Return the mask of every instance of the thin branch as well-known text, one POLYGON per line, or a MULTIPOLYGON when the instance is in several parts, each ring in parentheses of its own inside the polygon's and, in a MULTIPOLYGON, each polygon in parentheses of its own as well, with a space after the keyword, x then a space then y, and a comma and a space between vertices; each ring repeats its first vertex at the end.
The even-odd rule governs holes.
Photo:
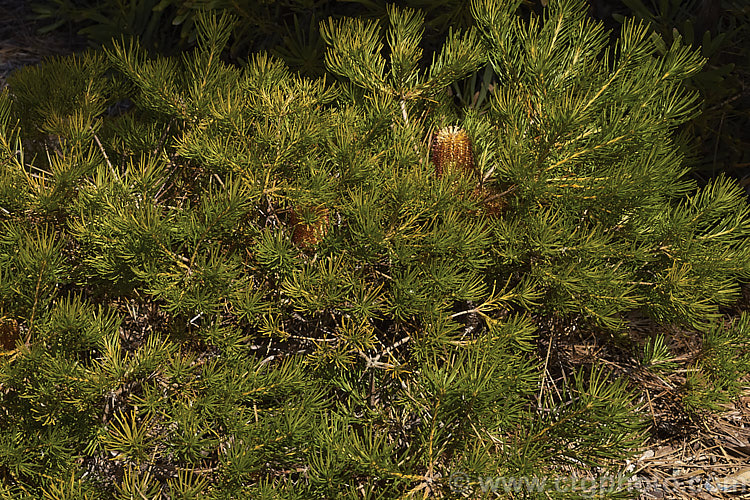
MULTIPOLYGON (((106 162, 110 169, 113 175, 117 181, 121 181, 121 180, 116 170, 111 163, 109 159, 105 149, 99 139, 95 132, 93 136, 106 161, 106 162)), ((93 133, 93 130, 90 126, 90 128, 93 133)))

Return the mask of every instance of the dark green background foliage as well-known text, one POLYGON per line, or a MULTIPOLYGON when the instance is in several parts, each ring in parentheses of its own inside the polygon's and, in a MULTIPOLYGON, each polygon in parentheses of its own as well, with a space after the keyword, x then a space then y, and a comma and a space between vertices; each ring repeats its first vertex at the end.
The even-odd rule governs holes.
MULTIPOLYGON (((196 44, 195 16, 203 10, 229 12, 239 20, 233 27, 228 50, 231 58, 245 60, 256 51, 265 50, 283 59, 291 69, 307 76, 320 76, 326 71, 323 62, 325 45, 318 29, 319 23, 331 17, 354 16, 385 21, 387 17, 386 0, 264 0, 159 0, 124 1, 118 0, 36 0, 33 4, 35 17, 47 31, 67 27, 86 37, 93 45, 109 44, 112 38, 137 36, 148 50, 171 54, 196 44)), ((746 48, 750 27, 750 7, 745 0, 587 0, 588 11, 616 33, 626 16, 642 19, 669 44, 677 37, 698 50, 707 61, 703 71, 687 79, 686 85, 699 91, 702 98, 701 115, 683 125, 680 129, 692 137, 687 151, 695 158, 692 176, 701 183, 722 173, 738 178, 747 187, 750 144, 750 92, 750 57, 746 48)), ((425 11, 425 35, 421 43, 429 55, 439 49, 450 27, 464 29, 475 24, 469 2, 450 0, 406 0, 398 5, 425 11)), ((484 96, 495 77, 489 67, 454 85, 454 92, 465 102, 486 103, 484 96)), ((531 12, 540 13, 547 0, 525 0, 522 4, 526 16, 531 12)))
MULTIPOLYGON (((0 476, 5 497, 104 498, 373 497, 451 495, 450 473, 479 476, 588 473, 594 465, 614 473, 643 440, 644 422, 624 379, 614 379, 598 366, 581 366, 561 392, 544 390, 545 368, 536 351, 540 324, 551 318, 608 335, 622 333, 627 313, 702 329, 706 345, 691 392, 696 408, 738 389, 731 381, 747 371, 746 349, 747 315, 728 328, 719 325, 719 306, 732 304, 750 270, 750 214, 742 189, 721 176, 699 190, 690 179, 673 132, 697 113, 699 96, 682 85, 704 65, 700 56, 676 40, 668 46, 644 25, 628 20, 613 47, 601 25, 587 17, 581 1, 553 1, 541 17, 520 17, 514 5, 477 1, 471 9, 478 28, 451 33, 431 60, 420 49, 424 18, 416 10, 389 8, 387 25, 359 19, 332 19, 321 26, 327 74, 318 80, 296 75, 277 59, 259 52, 241 69, 221 60, 233 26, 228 16, 197 15, 197 49, 179 56, 151 58, 137 42, 117 42, 104 51, 57 59, 16 73, 0 96, 0 313, 5 328, 17 324, 15 344, 0 357, 0 476), (473 141, 476 171, 436 176, 429 154, 430 136, 445 125, 462 125, 473 141), (447 88, 489 64, 498 79, 485 108, 457 106, 447 88), (302 246, 293 236, 292 211, 322 228, 320 240, 302 246), (494 193, 505 205, 501 214, 488 210, 480 192, 494 193)), ((644 351, 643 364, 659 365, 665 346, 655 341, 644 351)))
POLYGON ((699 49, 701 54, 707 60, 705 69, 687 81, 687 85, 699 90, 703 99, 702 114, 684 126, 685 131, 695 137, 692 148, 696 159, 696 177, 703 179, 716 176, 720 171, 744 180, 743 184, 747 187, 750 144, 750 111, 750 93, 747 89, 750 76, 750 56, 747 49, 747 41, 750 36, 750 4, 744 0, 676 0, 664 1, 622 0, 632 15, 649 23, 652 29, 669 41, 679 36, 687 43, 699 49))
MULTIPOLYGON (((74 29, 96 46, 109 43, 114 38, 138 36, 144 48, 170 54, 195 45, 197 41, 196 18, 202 11, 229 12, 238 20, 233 25, 229 47, 232 57, 246 59, 248 55, 260 50, 269 51, 281 58, 294 70, 309 76, 320 76, 325 70, 323 63, 325 47, 318 28, 319 23, 331 17, 338 18, 352 16, 376 20, 386 20, 388 2, 381 0, 264 0, 142 0, 125 2, 120 0, 47 0, 33 2, 34 17, 41 22, 43 32, 65 27, 74 29)), ((421 9, 425 12, 426 43, 433 51, 451 28, 466 28, 474 22, 470 10, 470 2, 452 0, 440 1, 412 0, 400 4, 415 9, 421 9)))

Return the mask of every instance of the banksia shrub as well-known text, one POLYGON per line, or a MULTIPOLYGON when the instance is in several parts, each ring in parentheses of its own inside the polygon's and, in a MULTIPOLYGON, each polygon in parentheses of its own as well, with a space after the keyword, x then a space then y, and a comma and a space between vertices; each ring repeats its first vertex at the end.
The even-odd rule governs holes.
MULTIPOLYGON (((680 82, 701 69, 701 57, 676 42, 663 56, 643 25, 628 22, 613 48, 601 25, 587 18, 583 1, 555 0, 542 17, 518 15, 519 2, 473 2, 477 29, 451 33, 429 64, 421 55, 422 14, 389 6, 387 26, 355 19, 331 19, 320 26, 326 49, 327 77, 313 80, 295 75, 280 61, 258 53, 241 69, 222 62, 232 20, 208 15, 199 16, 197 49, 179 58, 152 58, 135 42, 119 42, 103 52, 53 60, 15 73, 0 100, 0 318, 13 318, 23 339, 0 355, 0 490, 7 497, 191 498, 479 497, 488 486, 484 478, 616 474, 643 442, 647 419, 631 385, 596 364, 581 364, 553 380, 539 346, 550 346, 563 323, 603 338, 622 337, 630 314, 701 329, 711 350, 705 370, 722 378, 744 370, 742 362, 723 372, 714 365, 727 357, 725 337, 742 349, 746 320, 725 336, 717 319, 750 274, 750 211, 738 185, 722 178, 699 190, 689 179, 673 130, 696 112, 696 98, 680 82), (446 88, 489 63, 500 80, 486 113, 456 107, 446 88), (430 150, 429 133, 447 122, 453 127, 430 150)), ((549 492, 518 492, 543 499, 549 492)))

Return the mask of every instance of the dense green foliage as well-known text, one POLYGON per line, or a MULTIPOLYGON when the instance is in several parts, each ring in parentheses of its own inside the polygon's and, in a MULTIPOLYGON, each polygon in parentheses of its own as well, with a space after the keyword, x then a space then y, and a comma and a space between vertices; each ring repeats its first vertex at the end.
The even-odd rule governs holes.
MULTIPOLYGON (((748 322, 744 315, 729 331, 718 323, 719 306, 731 304, 750 271, 750 210, 738 184, 720 177, 700 190, 689 179, 672 132, 695 114, 699 101, 681 83, 701 69, 702 58, 677 40, 668 48, 642 24, 627 21, 613 49, 601 25, 587 17, 581 1, 552 0, 543 17, 517 17, 518 3, 478 1, 472 5, 478 29, 452 33, 431 62, 421 57, 422 14, 390 7, 388 29, 360 19, 330 20, 320 27, 327 49, 325 79, 300 78, 278 60, 258 53, 241 69, 220 59, 232 31, 228 17, 198 16, 198 48, 183 56, 150 58, 137 43, 122 42, 105 51, 54 60, 16 73, 0 100, 0 326, 12 340, 0 357, 0 485, 6 497, 85 498, 393 498, 401 496, 461 495, 451 477, 463 473, 477 496, 482 477, 616 473, 643 439, 644 420, 624 379, 613 379, 599 366, 582 366, 559 392, 547 389, 544 361, 536 353, 537 326, 550 318, 607 333, 622 332, 628 312, 704 330, 707 349, 697 369, 716 384, 695 382, 695 405, 711 390, 732 394, 731 380, 748 369, 747 355, 725 364, 730 352, 747 350, 748 322), (464 127, 472 141, 476 168, 467 174, 454 169, 438 177, 430 160, 431 135, 449 124, 464 127), (455 105, 446 88, 490 63, 499 80, 485 112, 455 105)), ((665 350, 654 342, 643 362, 657 362, 665 350)))
MULTIPOLYGON (((96 46, 109 44, 112 38, 137 37, 144 48, 164 54, 173 54, 181 49, 195 46, 197 39, 196 18, 206 10, 218 13, 227 12, 236 17, 228 47, 233 57, 244 59, 250 54, 261 50, 270 52, 284 60, 291 69, 309 76, 319 76, 324 72, 323 59, 325 47, 318 28, 319 23, 327 19, 351 16, 376 20, 386 20, 388 3, 384 0, 315 0, 202 0, 139 0, 126 2, 119 0, 34 0, 31 4, 34 12, 33 17, 41 23, 43 32, 64 28, 72 29, 96 46)), ((473 21, 470 10, 470 2, 451 0, 410 0, 400 4, 415 9, 421 9, 425 12, 426 42, 434 49, 450 28, 467 28, 473 21)))
POLYGON ((747 88, 750 77, 750 59, 747 53, 747 41, 750 34, 750 6, 745 0, 678 0, 654 2, 645 2, 641 0, 623 0, 634 16, 645 21, 668 42, 681 35, 685 42, 700 50, 701 55, 707 60, 704 70, 688 80, 687 84, 700 91, 703 100, 701 116, 683 126, 695 139, 693 146, 698 177, 712 177, 721 172, 740 178, 747 185, 747 167, 750 163, 750 93, 747 88))
MULTIPOLYGON (((204 9, 229 12, 239 20, 233 26, 229 51, 235 59, 246 59, 249 54, 263 50, 283 59, 292 70, 308 76, 320 76, 326 71, 323 62, 325 45, 317 28, 320 22, 331 17, 353 16, 382 20, 387 18, 387 2, 383 0, 282 0, 215 0, 207 1, 181 0, 143 0, 124 2, 120 0, 33 0, 34 18, 42 24, 42 31, 66 28, 84 36, 93 45, 109 44, 112 38, 137 36, 146 49, 171 54, 196 44, 195 18, 204 9)), ((682 129, 694 137, 689 150, 695 158, 692 175, 701 182, 722 173, 741 179, 747 186, 750 143, 750 112, 750 94, 746 89, 750 83, 750 63, 745 48, 750 31, 750 11, 745 0, 589 0, 589 11, 617 30, 626 15, 642 19, 666 41, 663 51, 678 35, 686 45, 692 45, 707 60, 704 70, 688 79, 685 84, 700 91, 702 99, 701 115, 683 125, 682 129)), ((430 53, 440 45, 450 27, 464 29, 476 23, 470 12, 470 2, 451 0, 405 0, 398 4, 425 11, 425 35, 422 44, 430 53)), ((457 93, 468 102, 483 98, 494 77, 490 67, 453 86, 457 93)), ((548 0, 525 0, 522 8, 538 12, 548 0)))

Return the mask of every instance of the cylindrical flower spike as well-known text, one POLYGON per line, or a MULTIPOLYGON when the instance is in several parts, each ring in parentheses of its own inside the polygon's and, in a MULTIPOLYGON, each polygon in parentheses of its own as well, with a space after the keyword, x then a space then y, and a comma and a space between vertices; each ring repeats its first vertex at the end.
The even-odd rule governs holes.
POLYGON ((507 207, 508 203, 505 196, 512 190, 507 190, 501 193, 501 189, 496 185, 482 185, 476 187, 473 192, 473 195, 480 200, 485 214, 492 217, 500 217, 507 207))
POLYGON ((432 148, 432 161, 435 165, 436 173, 438 177, 442 176, 446 171, 453 170, 468 173, 472 173, 474 169, 474 160, 471 141, 468 135, 464 129, 456 126, 448 126, 439 130, 435 137, 432 148))
POLYGON ((328 231, 329 227, 329 210, 324 207, 313 207, 298 210, 292 209, 290 215, 290 223, 293 229, 292 237, 292 241, 303 250, 309 247, 317 244, 324 238, 328 231))
POLYGON ((0 318, 0 351, 12 350, 15 346, 16 342, 20 337, 20 329, 16 320, 9 318, 0 318))

